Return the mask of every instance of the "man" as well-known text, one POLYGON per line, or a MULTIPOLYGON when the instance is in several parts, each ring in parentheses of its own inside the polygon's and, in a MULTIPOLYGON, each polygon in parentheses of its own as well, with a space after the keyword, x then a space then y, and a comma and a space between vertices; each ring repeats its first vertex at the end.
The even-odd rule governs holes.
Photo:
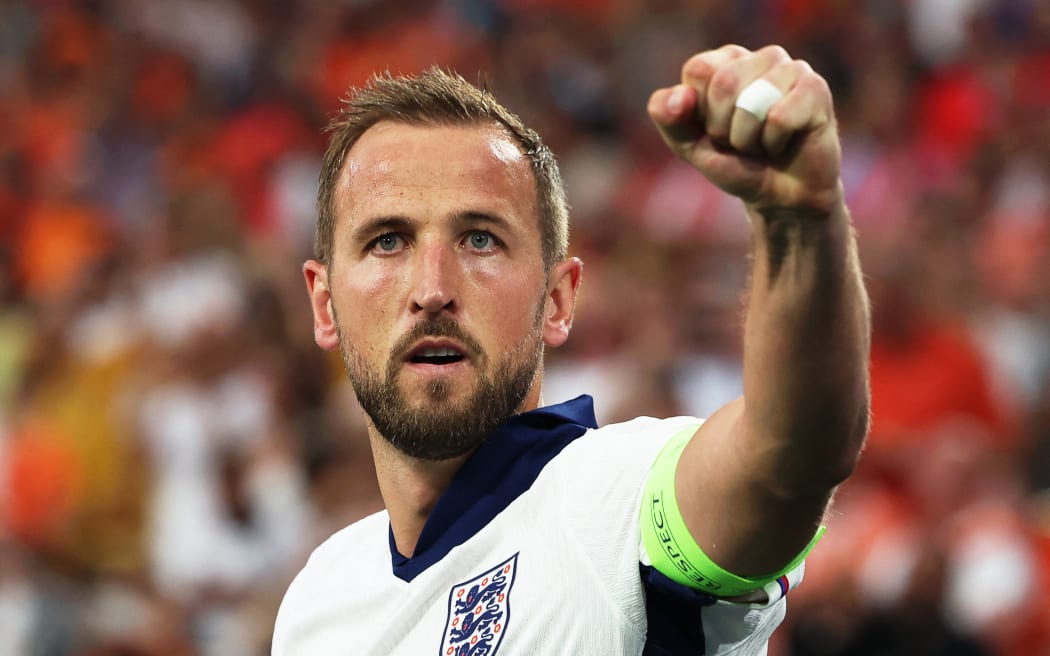
POLYGON ((417 78, 377 78, 354 96, 335 124, 320 183, 317 258, 303 266, 320 347, 340 350, 366 416, 385 510, 342 530, 317 549, 286 595, 277 622, 272 652, 278 656, 305 654, 760 654, 783 615, 786 589, 801 579, 802 559, 817 537, 833 488, 852 472, 867 429, 868 312, 839 174, 840 154, 830 92, 821 77, 776 46, 752 51, 728 46, 691 57, 683 66, 681 83, 654 92, 647 109, 669 147, 725 191, 743 198, 754 231, 754 264, 745 334, 745 394, 708 418, 641 419, 597 429, 589 397, 543 408, 541 398, 543 348, 560 346, 569 335, 582 263, 567 256, 567 210, 556 164, 537 136, 491 97, 452 75, 432 70, 417 78))

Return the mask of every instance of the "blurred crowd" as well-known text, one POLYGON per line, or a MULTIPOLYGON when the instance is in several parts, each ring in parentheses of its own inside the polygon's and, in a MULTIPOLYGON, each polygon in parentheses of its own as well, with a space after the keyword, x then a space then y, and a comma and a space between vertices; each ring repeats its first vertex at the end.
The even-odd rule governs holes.
POLYGON ((669 155, 644 114, 649 91, 674 82, 689 54, 730 41, 750 47, 779 42, 827 78, 835 96, 844 153, 844 178, 874 307, 873 429, 862 465, 838 494, 829 525, 770 650, 776 656, 882 654, 1047 656, 1050 643, 1050 5, 1042 0, 923 0, 875 2, 836 0, 417 0, 301 0, 0 0, 0 656, 265 655, 279 597, 312 548, 334 530, 381 507, 360 413, 337 356, 316 349, 300 267, 310 253, 323 127, 348 89, 376 71, 411 72, 439 63, 485 85, 543 135, 560 159, 572 206, 572 253, 585 259, 586 274, 574 332, 567 346, 547 354, 546 402, 592 393, 603 423, 639 415, 707 414, 741 390, 740 349, 749 234, 742 209, 669 155))

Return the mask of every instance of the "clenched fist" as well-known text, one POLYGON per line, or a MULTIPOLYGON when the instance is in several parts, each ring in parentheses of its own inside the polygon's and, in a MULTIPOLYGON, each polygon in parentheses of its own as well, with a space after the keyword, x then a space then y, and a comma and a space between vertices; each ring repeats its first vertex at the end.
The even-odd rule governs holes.
POLYGON ((683 64, 680 84, 656 90, 649 99, 648 110, 667 146, 723 190, 743 199, 749 209, 764 214, 785 210, 825 216, 841 205, 843 192, 840 180, 841 154, 831 94, 825 81, 804 61, 792 59, 782 47, 772 45, 753 52, 737 45, 729 45, 695 55, 683 64))

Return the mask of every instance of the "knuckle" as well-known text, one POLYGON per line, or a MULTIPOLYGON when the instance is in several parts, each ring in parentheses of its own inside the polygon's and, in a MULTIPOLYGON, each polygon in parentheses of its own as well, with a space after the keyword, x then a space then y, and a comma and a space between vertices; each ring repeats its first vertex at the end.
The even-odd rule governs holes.
POLYGON ((817 86, 821 93, 829 97, 830 98, 831 94, 831 90, 829 85, 826 79, 816 74, 817 86))
POLYGON ((688 72, 698 67, 707 66, 704 57, 705 53, 699 53, 691 56, 683 63, 682 70, 683 74, 688 72))
POLYGON ((819 74, 806 62, 802 60, 796 60, 794 63, 797 80, 797 84, 804 87, 804 88, 820 92, 829 91, 827 81, 819 74))
POLYGON ((739 82, 737 75, 732 71, 724 68, 717 71, 711 79, 709 87, 709 95, 716 100, 734 100, 739 82))
POLYGON ((790 62, 792 66, 794 66, 799 76, 811 74, 816 75, 814 70, 807 60, 799 59, 794 59, 790 62))
POLYGON ((799 84, 809 93, 824 100, 830 100, 831 96, 830 88, 826 80, 821 76, 812 72, 809 74, 799 79, 799 84))
POLYGON ((760 49, 756 54, 768 58, 772 61, 777 62, 789 61, 791 57, 783 47, 779 45, 769 45, 760 49))
POLYGON ((715 69, 714 63, 711 61, 713 53, 709 52, 700 53, 692 56, 682 66, 681 74, 683 79, 703 79, 710 76, 715 69))
POLYGON ((765 123, 767 128, 774 132, 780 132, 789 129, 789 119, 788 114, 784 107, 780 104, 775 104, 769 110, 765 118, 765 123))
POLYGON ((749 54, 751 51, 738 44, 726 44, 717 50, 733 57, 737 57, 749 54))

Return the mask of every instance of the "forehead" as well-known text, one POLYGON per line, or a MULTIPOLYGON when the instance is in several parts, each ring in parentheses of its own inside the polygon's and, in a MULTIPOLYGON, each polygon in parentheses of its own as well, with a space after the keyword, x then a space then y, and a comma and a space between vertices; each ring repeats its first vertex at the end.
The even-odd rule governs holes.
MULTIPOLYGON (((530 161, 507 130, 495 124, 460 126, 420 126, 383 120, 368 129, 351 148, 344 163, 335 192, 335 207, 339 215, 352 218, 362 212, 389 212, 394 206, 422 202, 444 205, 466 204, 512 216, 536 217, 536 185, 530 161)), ((449 210, 461 210, 465 207, 448 207, 449 210)))

